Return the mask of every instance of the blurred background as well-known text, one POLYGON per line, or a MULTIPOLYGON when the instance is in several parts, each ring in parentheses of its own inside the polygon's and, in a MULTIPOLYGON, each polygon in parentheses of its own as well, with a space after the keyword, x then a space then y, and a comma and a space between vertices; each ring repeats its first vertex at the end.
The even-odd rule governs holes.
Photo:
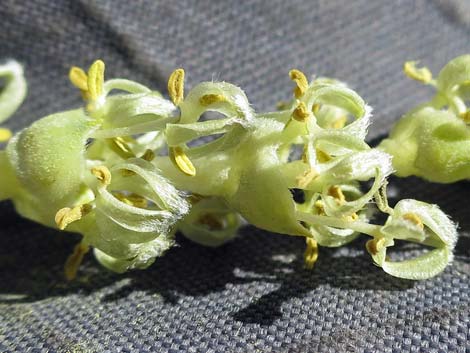
MULTIPOLYGON (((469 303, 470 250, 468 208, 469 183, 434 185, 412 178, 403 181, 393 180, 396 197, 416 198, 440 204, 462 227, 455 263, 436 279, 417 283, 392 278, 374 267, 360 239, 346 249, 322 249, 316 270, 309 272, 302 269, 303 241, 246 227, 235 241, 219 249, 206 249, 178 237, 179 245, 144 272, 117 275, 104 271, 89 255, 77 282, 65 283, 62 278, 62 266, 78 237, 35 225, 18 217, 9 203, 0 203, 0 352, 321 352, 364 351, 397 352, 402 351, 469 352, 469 303)), ((66 78, 71 65, 87 67, 98 57, 107 63, 106 76, 129 78, 166 92, 166 80, 175 67, 186 69, 188 89, 203 80, 224 80, 242 87, 257 111, 274 110, 277 102, 291 97, 292 85, 287 72, 296 67, 310 76, 329 76, 348 82, 375 110, 369 136, 370 140, 387 132, 400 115, 432 95, 432 90, 406 78, 402 73, 403 61, 418 60, 437 74, 442 66, 456 56, 470 52, 470 3, 464 0, 257 1, 88 1, 0 0, 0 61, 13 58, 23 63, 29 85, 28 99, 6 126, 16 130, 48 114, 81 105, 80 96, 66 78)))

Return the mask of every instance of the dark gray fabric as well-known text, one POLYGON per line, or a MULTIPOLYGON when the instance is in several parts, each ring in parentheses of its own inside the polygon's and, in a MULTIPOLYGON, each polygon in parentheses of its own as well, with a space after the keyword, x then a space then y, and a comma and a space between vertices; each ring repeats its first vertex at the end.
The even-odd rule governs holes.
MULTIPOLYGON (((429 281, 413 282, 392 278, 374 266, 365 251, 363 238, 342 249, 322 249, 315 271, 302 270, 303 240, 244 227, 236 240, 218 249, 207 249, 178 237, 179 244, 147 271, 116 275, 103 270, 89 255, 75 283, 63 282, 62 265, 79 237, 38 226, 17 216, 9 202, 0 203, 0 352, 328 352, 356 351, 377 352, 470 352, 469 292, 470 256, 469 184, 433 185, 414 178, 392 181, 394 195, 400 198, 416 198, 440 204, 462 227, 454 263, 441 275, 429 281)), ((201 80, 225 80, 242 86, 256 109, 272 109, 277 101, 290 97, 292 86, 287 74, 294 66, 309 74, 332 76, 346 81, 376 109, 370 138, 383 134, 400 115, 432 94, 430 90, 406 79, 401 72, 402 61, 419 58, 435 72, 451 58, 470 51, 470 10, 465 1, 368 1, 198 1, 26 1, 2 0, 0 4, 0 58, 14 58, 24 63, 30 89, 27 101, 7 126, 17 129, 49 113, 77 106, 81 99, 65 78, 70 65, 88 66, 97 57, 107 61, 107 77, 124 76, 164 90, 167 76, 176 67, 186 68, 188 88, 201 80)), ((414 248, 403 248, 403 252, 416 252, 414 248)))

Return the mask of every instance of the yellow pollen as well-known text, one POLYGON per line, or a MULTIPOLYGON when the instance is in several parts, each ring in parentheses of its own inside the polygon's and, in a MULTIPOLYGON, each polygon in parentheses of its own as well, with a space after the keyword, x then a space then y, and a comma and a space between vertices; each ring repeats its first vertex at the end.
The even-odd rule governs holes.
POLYGON ((342 204, 346 201, 346 199, 340 187, 335 185, 332 185, 328 190, 328 195, 333 197, 336 199, 337 203, 341 205, 342 204))
POLYGON ((295 69, 294 69, 289 72, 289 75, 290 79, 296 83, 296 87, 294 89, 294 95, 296 98, 300 98, 305 92, 308 88, 308 81, 304 73, 299 70, 295 69))
POLYGON ((0 142, 6 142, 10 140, 12 136, 12 134, 11 130, 4 128, 0 128, 0 142))
POLYGON ((411 222, 417 226, 421 229, 424 229, 424 225, 421 219, 417 214, 413 213, 407 213, 403 215, 403 219, 404 219, 411 222))
POLYGON ((351 222, 357 221, 356 220, 360 217, 356 214, 358 213, 352 213, 351 215, 345 216, 344 217, 345 220, 351 222))
POLYGON ((385 242, 385 238, 378 238, 380 239, 375 238, 368 241, 367 240, 366 247, 367 251, 372 255, 375 255, 381 251, 384 247, 385 242))
POLYGON ((63 208, 58 211, 55 216, 55 222, 57 226, 60 230, 64 230, 68 225, 83 218, 85 216, 92 210, 92 206, 89 204, 85 204, 70 208, 63 208))
POLYGON ((302 102, 300 102, 296 109, 293 111, 292 116, 293 119, 300 122, 305 122, 310 117, 310 113, 308 112, 306 107, 304 103, 302 102))
POLYGON ((133 153, 131 148, 127 142, 121 137, 117 137, 107 140, 110 141, 112 150, 117 153, 120 157, 124 159, 133 158, 135 157, 135 154, 133 153))
POLYGON ((150 162, 150 161, 154 160, 155 156, 155 154, 152 150, 148 149, 147 149, 143 155, 140 158, 150 162))
POLYGON ((181 147, 177 146, 175 147, 170 147, 170 155, 171 159, 178 168, 181 171, 185 174, 189 176, 195 176, 196 174, 196 170, 194 166, 181 147))
POLYGON ((317 241, 312 238, 306 238, 306 249, 304 253, 304 259, 305 267, 308 269, 313 269, 314 266, 318 258, 318 246, 317 241))
POLYGON ((321 163, 325 163, 331 160, 331 156, 327 153, 317 148, 316 150, 316 154, 318 162, 321 163))
POLYGON ((88 91, 88 77, 84 70, 78 67, 73 66, 70 70, 69 73, 69 79, 73 85, 82 91, 88 91))
POLYGON ((182 101, 184 97, 184 83, 185 73, 183 69, 179 68, 174 71, 170 76, 168 82, 168 91, 171 99, 177 107, 182 101))
POLYGON ((102 60, 96 60, 90 67, 88 73, 88 90, 91 100, 94 101, 98 99, 98 97, 102 95, 103 91, 104 77, 105 65, 102 60))
POLYGON ((200 97, 199 102, 204 107, 212 105, 212 104, 226 102, 227 100, 225 96, 221 94, 207 94, 200 97))
POLYGON ((296 179, 298 187, 302 189, 305 189, 313 180, 319 176, 319 174, 315 169, 311 167, 296 179))
POLYGON ((470 111, 468 110, 460 114, 460 118, 467 124, 470 124, 470 111))
POLYGON ((303 150, 302 154, 301 159, 303 163, 308 163, 308 145, 306 144, 303 145, 303 150))
POLYGON ((412 79, 426 84, 432 81, 432 75, 431 71, 427 68, 426 67, 418 68, 416 66, 418 62, 416 61, 408 61, 404 63, 403 68, 405 75, 412 79))
POLYGON ((332 126, 333 129, 339 129, 343 128, 346 124, 347 120, 347 116, 342 116, 333 123, 332 126))
POLYGON ((76 275, 85 255, 89 250, 89 246, 81 243, 80 243, 75 246, 73 253, 68 257, 64 266, 64 272, 65 276, 68 281, 75 279, 76 275))
POLYGON ((320 110, 321 106, 320 104, 316 103, 317 104, 313 104, 312 107, 312 111, 314 114, 318 114, 320 110))
POLYGON ((111 174, 108 168, 104 166, 98 166, 96 167, 92 167, 91 172, 104 186, 108 186, 111 182, 111 174))
POLYGON ((128 205, 144 209, 148 207, 148 204, 147 199, 137 194, 133 193, 127 195, 123 193, 119 192, 114 192, 113 195, 119 200, 127 204, 128 205))
POLYGON ((321 200, 317 200, 316 202, 315 200, 314 206, 316 210, 318 215, 325 215, 324 205, 322 201, 321 200))

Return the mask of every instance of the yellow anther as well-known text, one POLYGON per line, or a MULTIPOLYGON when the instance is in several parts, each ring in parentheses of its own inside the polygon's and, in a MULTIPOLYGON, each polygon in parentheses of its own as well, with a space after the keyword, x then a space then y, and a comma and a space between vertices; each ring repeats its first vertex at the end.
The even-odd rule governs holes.
POLYGON ((128 169, 121 169, 120 172, 123 177, 128 177, 136 175, 137 174, 133 171, 128 169))
POLYGON ((312 238, 306 238, 306 249, 304 253, 304 259, 305 267, 308 269, 313 269, 314 266, 318 258, 318 246, 317 241, 312 238))
POLYGON ((202 106, 206 107, 216 103, 220 103, 228 101, 227 100, 225 96, 221 94, 207 94, 200 97, 199 102, 202 106))
POLYGON ((10 140, 12 136, 12 134, 11 130, 4 128, 0 128, 0 142, 6 142, 10 140))
POLYGON ((424 225, 421 219, 417 214, 413 213, 410 212, 403 215, 403 219, 404 219, 411 222, 417 226, 421 229, 424 229, 424 225))
POLYGON ((148 207, 148 203, 146 199, 144 197, 134 193, 126 194, 119 192, 114 192, 113 195, 119 200, 127 204, 128 205, 140 208, 144 208, 144 209, 148 207))
POLYGON ((342 217, 347 221, 352 222, 356 221, 359 217, 357 214, 358 213, 353 213, 350 215, 342 217))
POLYGON ((460 117, 466 124, 470 124, 470 110, 468 110, 460 114, 460 117))
POLYGON ((418 68, 416 66, 418 62, 416 61, 406 61, 403 66, 403 70, 406 76, 410 78, 426 84, 432 81, 432 75, 431 71, 427 68, 426 67, 418 68))
POLYGON ((375 238, 366 242, 366 248, 369 253, 369 254, 374 255, 378 254, 384 247, 385 245, 385 238, 375 238))
POLYGON ((301 175, 297 177, 296 181, 299 188, 304 189, 316 178, 320 175, 319 174, 314 168, 310 168, 301 175))
POLYGON ((317 148, 316 151, 316 156, 319 163, 325 163, 331 160, 332 159, 330 155, 322 150, 321 150, 317 148))
POLYGON ((332 127, 334 129, 339 129, 343 128, 346 124, 347 120, 347 116, 343 116, 333 122, 332 127))
POLYGON ((88 77, 84 70, 78 67, 73 66, 70 70, 69 73, 69 78, 72 84, 79 89, 84 92, 88 91, 88 77))
POLYGON ((170 97, 174 104, 178 106, 184 98, 184 83, 185 73, 183 69, 179 68, 174 71, 170 76, 168 82, 168 90, 170 97))
POLYGON ((343 204, 346 200, 341 188, 335 184, 328 189, 328 195, 331 196, 336 199, 336 200, 339 205, 343 204))
POLYGON ((294 90, 294 95, 296 98, 300 98, 305 92, 308 88, 308 81, 304 73, 299 70, 295 69, 294 69, 289 72, 290 79, 296 83, 296 86, 294 90))
POLYGON ((92 206, 88 204, 84 204, 71 208, 63 208, 58 211, 55 216, 55 222, 57 226, 60 230, 64 230, 68 225, 83 218, 86 215, 92 210, 92 206))
POLYGON ((185 174, 189 176, 195 176, 196 174, 196 170, 194 166, 181 147, 177 146, 175 147, 170 147, 170 155, 171 159, 176 166, 185 174))
POLYGON ((323 201, 320 200, 316 200, 318 201, 315 201, 314 205, 316 212, 316 214, 321 215, 325 215, 325 213, 323 201))
POLYGON ((91 100, 94 101, 98 99, 98 97, 102 95, 103 91, 104 77, 105 65, 102 60, 96 60, 90 67, 88 73, 88 90, 91 100))
POLYGON ((64 272, 66 279, 70 281, 75 279, 76 275, 85 255, 89 250, 89 246, 81 243, 80 243, 75 246, 73 253, 68 257, 64 266, 64 272))
POLYGON ((155 156, 155 154, 152 150, 148 149, 147 149, 143 155, 140 158, 150 162, 150 161, 154 160, 155 156))
POLYGON ((214 231, 221 230, 225 227, 222 221, 218 219, 215 215, 208 213, 203 215, 198 219, 197 223, 208 227, 209 229, 214 231))
POLYGON ((127 142, 121 137, 114 137, 116 138, 109 139, 110 145, 113 151, 117 153, 120 157, 124 159, 133 158, 135 157, 135 154, 133 153, 131 148, 127 142))
POLYGON ((293 111, 292 116, 293 119, 300 122, 303 122, 307 121, 310 116, 310 114, 307 109, 304 103, 302 102, 300 102, 296 109, 293 111))
POLYGON ((303 149, 302 156, 301 154, 301 159, 303 163, 308 163, 308 145, 306 144, 304 144, 303 149))
POLYGON ((321 106, 320 104, 316 103, 317 104, 313 104, 312 108, 312 112, 315 114, 318 114, 320 110, 321 106))
POLYGON ((111 174, 108 168, 104 166, 96 166, 91 169, 91 173, 105 186, 108 186, 111 182, 111 174))

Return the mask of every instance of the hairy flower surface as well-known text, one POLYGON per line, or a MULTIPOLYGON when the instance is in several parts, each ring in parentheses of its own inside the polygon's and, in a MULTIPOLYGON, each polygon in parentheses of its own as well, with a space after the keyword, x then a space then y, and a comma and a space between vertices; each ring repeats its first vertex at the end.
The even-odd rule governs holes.
MULTIPOLYGON (((295 85, 293 99, 276 112, 258 113, 253 110, 244 92, 237 86, 224 82, 202 82, 185 94, 185 71, 176 69, 168 80, 169 101, 159 93, 132 81, 121 79, 104 80, 105 64, 97 59, 87 72, 73 66, 68 77, 80 91, 85 103, 85 108, 62 112, 40 119, 14 136, 0 155, 2 174, 0 181, 0 199, 11 198, 20 215, 48 226, 80 233, 84 236, 65 264, 65 274, 70 280, 74 277, 83 258, 92 246, 99 263, 116 272, 147 268, 174 243, 173 234, 179 230, 190 239, 205 246, 219 246, 235 237, 244 219, 259 228, 282 234, 306 237, 305 266, 312 269, 318 257, 318 245, 334 247, 346 244, 362 233, 372 237, 367 248, 375 263, 393 276, 414 279, 428 278, 442 271, 451 260, 457 234, 454 226, 437 207, 412 200, 401 200, 393 209, 387 205, 386 179, 393 171, 389 153, 373 149, 365 142, 372 110, 357 93, 340 81, 319 77, 310 82, 300 70, 292 70, 289 75, 295 85), (386 256, 386 249, 394 244, 395 238, 436 248, 413 260, 392 263, 386 256), (369 223, 374 212, 373 203, 389 216, 384 226, 369 223), (294 200, 293 189, 302 194, 303 200, 294 200), (209 119, 208 112, 215 112, 219 118, 209 119)), ((407 68, 423 82, 433 81, 426 72, 411 65, 407 68)))
POLYGON ((470 95, 470 55, 463 55, 452 60, 442 69, 436 80, 432 79, 432 73, 426 68, 417 69, 414 62, 406 63, 404 67, 405 73, 410 77, 423 83, 433 86, 437 91, 435 95, 430 101, 420 105, 403 116, 393 129, 389 137, 381 142, 379 148, 385 151, 393 156, 393 165, 398 176, 406 176, 415 175, 434 182, 449 183, 470 178, 470 112, 468 106, 470 95))

